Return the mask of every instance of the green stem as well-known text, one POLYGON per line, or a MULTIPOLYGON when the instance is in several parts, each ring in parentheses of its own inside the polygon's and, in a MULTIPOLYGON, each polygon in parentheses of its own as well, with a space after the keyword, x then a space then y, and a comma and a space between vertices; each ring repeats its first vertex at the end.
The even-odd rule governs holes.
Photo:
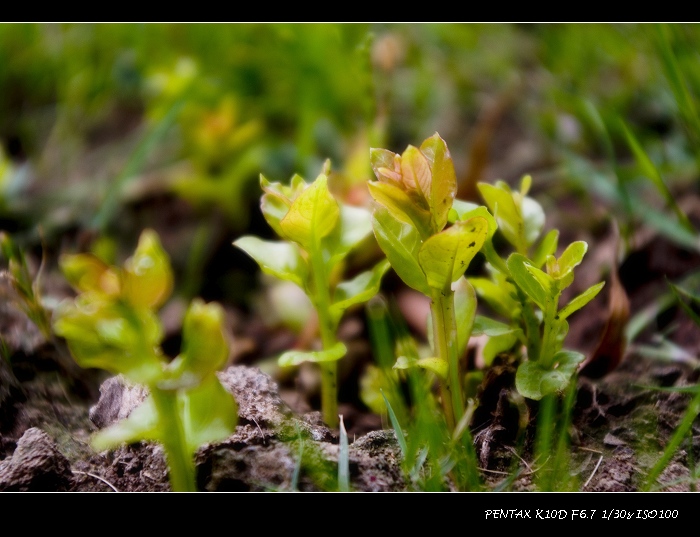
MULTIPOLYGON (((312 261, 314 289, 314 305, 317 312, 322 343, 324 349, 330 349, 337 343, 334 324, 329 314, 331 302, 329 289, 330 285, 321 253, 313 252, 310 257, 312 261)), ((335 428, 339 427, 338 406, 338 394, 337 361, 323 362, 319 364, 321 372, 321 404, 323 419, 328 427, 335 428)))
POLYGON ((450 288, 441 290, 433 289, 431 300, 431 311, 433 327, 433 338, 436 356, 448 364, 447 380, 441 383, 441 393, 443 400, 443 405, 448 425, 452 430, 462 417, 464 412, 464 406, 461 387, 461 380, 459 368, 457 348, 457 334, 454 310, 454 293, 450 288))
POLYGON ((555 352, 558 346, 556 340, 558 334, 557 311, 557 306, 559 299, 559 294, 557 294, 550 306, 544 311, 542 345, 540 351, 540 362, 544 368, 551 368, 555 352))
POLYGON ((169 470, 169 478, 173 492, 196 492, 195 469, 192 457, 188 450, 183 425, 178 410, 177 392, 163 390, 151 386, 151 393, 160 419, 163 426, 159 429, 165 433, 161 440, 164 447, 169 470))
POLYGON ((540 400, 537 423, 535 446, 535 455, 541 466, 539 473, 537 482, 539 490, 543 492, 550 492, 552 485, 552 466, 555 464, 550 459, 552 455, 553 439, 553 430, 555 427, 555 416, 557 399, 556 394, 547 394, 540 400))
POLYGON ((524 322, 524 330, 526 337, 526 342, 528 357, 529 360, 538 360, 541 352, 539 326, 539 320, 538 320, 531 302, 522 290, 517 286, 515 286, 522 309, 522 318, 524 322))

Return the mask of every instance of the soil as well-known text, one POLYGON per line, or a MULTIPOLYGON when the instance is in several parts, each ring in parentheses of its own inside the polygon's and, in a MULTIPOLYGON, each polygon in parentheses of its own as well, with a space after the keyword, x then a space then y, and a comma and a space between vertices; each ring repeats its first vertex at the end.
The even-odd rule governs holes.
MULTIPOLYGON (((0 362, 0 491, 101 492, 163 492, 171 490, 161 446, 144 442, 97 454, 89 446, 90 433, 127 415, 143 399, 145 392, 99 370, 79 370, 67 359, 60 341, 48 341, 14 304, 8 278, 4 278, 0 327, 10 360, 0 362)), ((590 360, 580 374, 571 427, 572 463, 570 473, 576 476, 580 492, 638 492, 650 468, 655 464, 687 408, 690 394, 661 389, 689 386, 698 383, 697 353, 700 347, 699 331, 683 310, 674 304, 656 312, 647 331, 652 335, 664 330, 682 352, 676 360, 649 356, 640 343, 616 348, 604 339, 611 315, 614 293, 607 292, 591 304, 585 316, 572 318, 568 344, 585 352, 590 360)), ((295 335, 278 328, 273 331, 251 312, 227 311, 234 344, 229 364, 219 375, 239 403, 239 424, 233 436, 219 443, 202 446, 196 455, 197 481, 200 491, 256 492, 275 491, 324 491, 329 486, 327 478, 297 464, 301 436, 306 450, 332 473, 337 466, 340 435, 322 424, 313 387, 313 372, 300 370, 291 375, 270 368, 262 358, 293 341, 295 335)), ((359 377, 371 358, 361 310, 347 317, 342 332, 354 359, 344 370, 340 410, 349 441, 350 490, 355 491, 407 492, 417 490, 401 471, 401 451, 387 419, 370 411, 357 396, 359 377)), ((480 402, 471 426, 486 490, 502 490, 506 475, 518 475, 506 488, 515 492, 536 491, 533 480, 538 464, 516 446, 518 413, 512 397, 513 368, 506 362, 493 366, 480 387, 480 402)), ((698 258, 654 237, 630 261, 619 266, 620 281, 633 313, 649 305, 671 270, 681 275, 699 262, 698 258)), ((695 491, 699 483, 695 463, 700 457, 700 429, 696 420, 691 437, 681 444, 659 478, 656 489, 665 492, 695 491)), ((44 283, 56 295, 69 292, 58 283, 44 283)), ((528 428, 532 426, 538 409, 531 404, 528 428)), ((169 337, 177 339, 177 323, 173 323, 169 337)), ((397 302, 407 304, 416 297, 407 295, 397 302)), ((478 364, 478 345, 470 350, 478 364)), ((412 304, 414 314, 422 306, 412 304)))

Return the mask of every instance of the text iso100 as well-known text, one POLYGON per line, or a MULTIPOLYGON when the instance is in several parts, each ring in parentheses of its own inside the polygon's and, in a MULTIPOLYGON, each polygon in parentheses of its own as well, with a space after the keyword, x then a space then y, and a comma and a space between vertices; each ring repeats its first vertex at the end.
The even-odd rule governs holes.
POLYGON ((678 510, 672 509, 639 509, 635 510, 615 509, 609 510, 601 510, 601 518, 608 520, 621 519, 631 520, 632 519, 640 520, 653 519, 677 519, 678 515, 678 510))

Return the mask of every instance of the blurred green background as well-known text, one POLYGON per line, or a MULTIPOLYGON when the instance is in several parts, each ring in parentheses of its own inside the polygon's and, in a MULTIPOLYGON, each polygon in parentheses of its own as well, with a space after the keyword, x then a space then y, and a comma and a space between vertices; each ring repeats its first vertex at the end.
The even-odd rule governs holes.
POLYGON ((549 215, 559 211, 566 196, 574 196, 587 214, 559 214, 559 223, 594 227, 605 214, 614 214, 626 239, 645 227, 696 253, 699 237, 680 202, 688 191, 697 194, 700 132, 696 98, 700 91, 700 26, 693 24, 336 23, 142 24, 15 24, 0 24, 0 227, 14 234, 21 245, 53 252, 91 248, 113 258, 132 250, 141 228, 155 227, 173 259, 182 295, 242 301, 255 282, 256 267, 230 245, 242 233, 269 235, 258 209, 260 173, 273 181, 287 181, 295 172, 312 181, 330 158, 336 194, 356 203, 367 202, 363 184, 370 178, 369 147, 385 147, 398 153, 438 131, 451 149, 463 199, 476 199, 475 182, 501 179, 516 184, 524 173, 533 175, 535 194, 549 215))

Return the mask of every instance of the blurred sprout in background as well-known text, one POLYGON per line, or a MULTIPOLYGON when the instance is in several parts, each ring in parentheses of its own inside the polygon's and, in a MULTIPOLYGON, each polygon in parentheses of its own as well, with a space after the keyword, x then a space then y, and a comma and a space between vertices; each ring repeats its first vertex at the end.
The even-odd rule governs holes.
POLYGON ((591 208, 589 215, 563 214, 557 217, 594 230, 614 211, 630 248, 634 225, 646 226, 694 250, 697 233, 667 215, 680 214, 667 197, 697 177, 700 131, 694 100, 700 81, 694 62, 700 29, 692 24, 246 23, 201 24, 143 23, 18 23, 0 25, 0 138, 3 145, 0 219, 20 244, 37 244, 40 226, 49 247, 70 241, 85 248, 99 235, 132 245, 143 227, 157 227, 168 250, 186 296, 207 288, 242 300, 240 288, 250 287, 249 265, 229 249, 230 237, 248 232, 273 236, 257 211, 259 173, 270 177, 313 176, 327 158, 334 163, 328 186, 346 202, 363 206, 370 202, 364 184, 372 177, 366 147, 385 147, 396 152, 438 130, 450 145, 461 199, 478 202, 477 181, 505 180, 513 185, 526 172, 537 177, 539 201, 547 212, 561 193, 574 191, 591 208), (201 276, 212 265, 238 267, 242 269, 201 276), (660 197, 659 184, 648 175, 660 175, 666 190, 660 197), (186 252, 176 247, 180 240, 192 245, 186 252), (91 231, 92 236, 73 236, 78 229, 91 231))

